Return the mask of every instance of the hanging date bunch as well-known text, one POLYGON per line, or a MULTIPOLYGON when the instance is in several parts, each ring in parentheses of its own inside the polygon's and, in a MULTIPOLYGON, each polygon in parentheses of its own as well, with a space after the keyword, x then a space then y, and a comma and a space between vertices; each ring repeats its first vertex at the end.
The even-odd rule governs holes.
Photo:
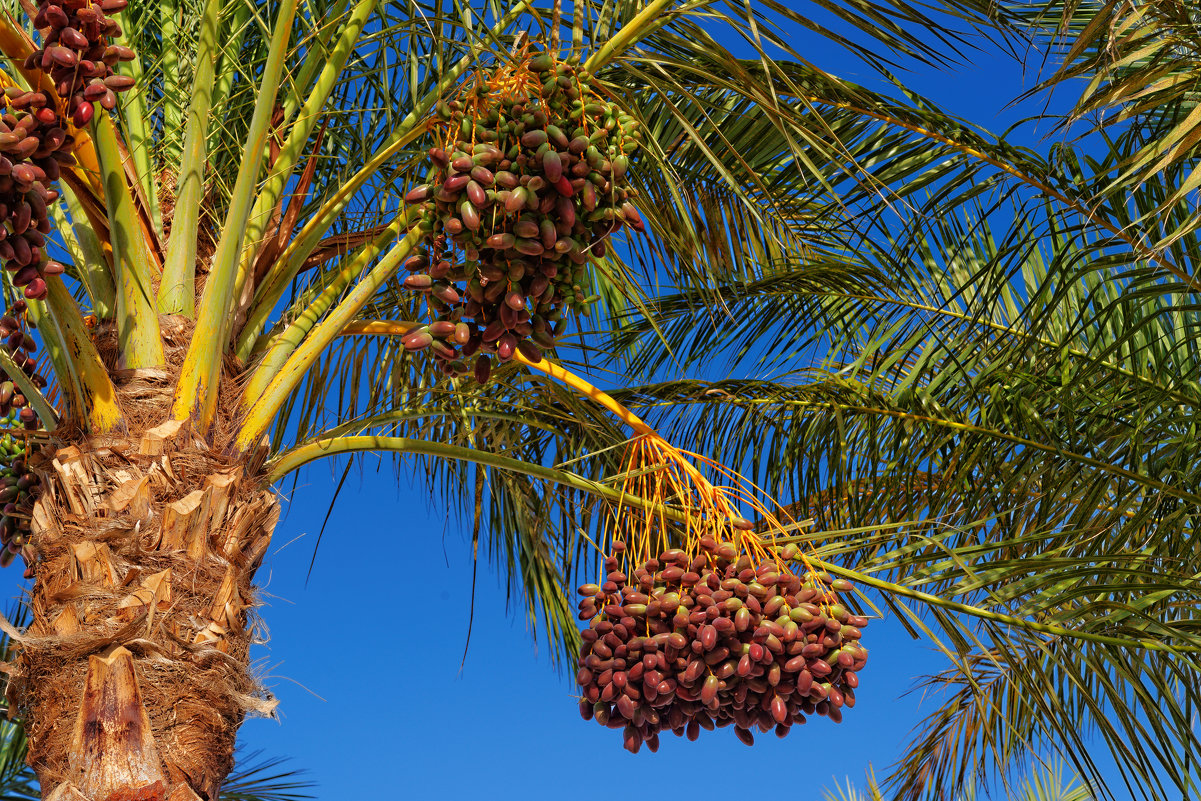
MULTIPOLYGON (((0 543, 0 567, 8 567, 19 553, 30 571, 34 558, 33 548, 30 542, 30 517, 40 489, 39 479, 28 465, 31 448, 31 433, 39 430, 41 423, 29 402, 5 369, 0 368, 0 543)), ((45 388, 47 381, 38 372, 34 354, 38 347, 23 325, 26 303, 18 300, 10 309, 11 313, 0 318, 0 347, 36 388, 45 388)))
POLYGON ((757 562, 732 545, 705 538, 696 557, 676 548, 637 563, 630 576, 621 570, 619 557, 625 548, 619 541, 606 565, 605 583, 581 586, 580 618, 588 620, 576 679, 583 693, 580 706, 583 717, 623 731, 625 747, 635 753, 644 742, 656 751, 661 730, 696 739, 700 730, 731 725, 742 742, 753 745, 755 728, 782 737, 812 714, 823 715, 840 723, 844 707, 854 707, 858 673, 866 664, 867 652, 858 642, 868 619, 850 613, 839 595, 851 589, 850 583, 812 572, 799 577, 785 566, 797 555, 796 545, 785 546, 779 557, 757 562))
POLYGON ((587 622, 577 667, 581 716, 622 731, 626 749, 636 753, 644 743, 653 751, 659 747, 659 732, 668 731, 696 740, 701 729, 732 725, 743 743, 753 744, 755 728, 782 736, 814 714, 841 721, 844 708, 855 706, 855 690, 869 654, 859 641, 868 619, 849 610, 845 596, 853 587, 813 568, 795 543, 774 545, 767 537, 802 526, 737 472, 699 455, 676 448, 636 420, 644 433, 629 444, 623 466, 622 497, 641 500, 616 508, 605 525, 612 545, 599 583, 580 586, 579 618, 587 622), (748 505, 764 523, 754 527, 738 513, 748 505))
POLYGON ((473 357, 476 379, 486 382, 494 360, 507 362, 519 348, 525 357, 536 362, 562 329, 564 311, 586 311, 587 264, 605 254, 606 239, 626 225, 641 233, 645 227, 632 201, 636 193, 626 182, 630 154, 637 148, 636 121, 596 93, 584 68, 544 52, 505 64, 467 83, 456 98, 440 104, 433 130, 437 144, 430 151, 431 181, 408 192, 406 202, 420 205, 435 224, 423 253, 408 259, 405 287, 425 293, 431 323, 408 334, 403 341, 409 351, 431 347, 449 374, 465 374, 473 357))
POLYGON ((30 299, 43 299, 47 291, 45 276, 62 274, 64 266, 47 258, 46 235, 52 230, 47 208, 59 198, 51 184, 60 177, 61 168, 75 163, 70 151, 73 142, 63 115, 80 127, 93 120, 96 102, 106 109, 116 108, 116 93, 133 87, 133 78, 113 73, 116 63, 134 58, 129 48, 108 43, 111 37, 120 34, 120 26, 109 16, 125 8, 128 0, 106 0, 96 3, 86 0, 45 0, 39 4, 33 25, 42 33, 42 47, 29 54, 24 68, 43 71, 51 78, 57 98, 51 92, 8 87, 0 101, 0 221, 0 262, 13 274, 12 281, 30 299))
POLYGON ((119 62, 133 60, 134 54, 130 48, 109 43, 112 38, 120 35, 121 27, 112 16, 126 8, 128 0, 44 0, 39 3, 33 25, 43 32, 42 47, 31 54, 25 63, 26 69, 41 69, 51 77, 58 95, 66 104, 66 112, 75 126, 82 127, 94 119, 96 103, 106 110, 115 110, 117 103, 116 93, 130 89, 134 84, 133 77, 116 74, 113 69, 119 62))
POLYGON ((74 163, 68 149, 73 139, 61 126, 52 98, 47 93, 26 91, 16 87, 9 87, 0 98, 0 224, 0 262, 5 270, 14 273, 12 281, 30 299, 43 299, 46 293, 45 276, 63 273, 62 265, 47 258, 46 236, 52 230, 48 206, 57 200, 58 192, 49 185, 60 176, 60 166, 74 163))

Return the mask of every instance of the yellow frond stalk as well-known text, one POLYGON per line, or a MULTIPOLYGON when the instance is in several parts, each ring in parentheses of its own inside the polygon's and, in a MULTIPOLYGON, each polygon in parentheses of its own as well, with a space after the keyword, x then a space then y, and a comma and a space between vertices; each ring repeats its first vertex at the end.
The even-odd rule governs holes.
MULTIPOLYGON (((621 471, 620 495, 638 503, 620 502, 610 509, 602 526, 613 555, 632 566, 676 547, 693 556, 729 544, 738 555, 744 555, 759 563, 771 558, 782 564, 781 551, 771 541, 806 524, 797 521, 765 492, 735 470, 715 460, 676 447, 635 414, 604 391, 565 368, 544 359, 534 362, 517 353, 514 359, 557 380, 605 408, 633 430, 635 435, 628 444, 621 471), (684 522, 667 520, 660 512, 667 507, 682 513, 684 522), (747 509, 760 523, 752 524, 740 510, 747 509), (624 551, 610 547, 618 541, 626 543, 624 551)), ((801 561, 806 574, 824 579, 799 550, 795 557, 801 561)))
MULTIPOLYGON (((798 521, 762 489, 733 469, 713 459, 674 446, 637 415, 601 389, 567 369, 544 358, 536 362, 526 358, 518 350, 513 359, 556 380, 606 409, 632 430, 634 437, 627 443, 621 470, 601 483, 617 488, 617 502, 608 509, 602 528, 602 544, 609 543, 605 553, 630 567, 675 547, 693 555, 727 545, 758 563, 771 559, 781 565, 794 559, 801 563, 804 574, 819 584, 829 584, 829 578, 795 547, 783 550, 811 521, 798 521), (759 522, 753 525, 740 510, 747 509, 759 522), (624 550, 611 548, 614 542, 625 542, 624 550)), ((422 324, 399 320, 359 320, 343 326, 338 335, 402 337, 422 324)))

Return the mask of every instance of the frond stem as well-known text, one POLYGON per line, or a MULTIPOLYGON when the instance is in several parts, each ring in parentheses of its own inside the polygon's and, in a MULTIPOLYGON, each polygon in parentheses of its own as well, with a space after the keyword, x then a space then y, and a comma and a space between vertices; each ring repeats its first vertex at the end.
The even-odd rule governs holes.
POLYGON ((198 431, 207 431, 213 415, 222 360, 228 349, 238 259, 246 229, 255 187, 258 180, 276 98, 284 68, 298 0, 285 0, 280 4, 271 39, 268 57, 263 69, 254 109, 230 203, 197 315, 197 327, 207 335, 193 338, 181 368, 173 405, 174 419, 193 421, 198 431))
MULTIPOLYGON (((281 335, 280 344, 291 352, 283 364, 269 369, 259 368, 252 380, 257 380, 259 374, 270 379, 261 395, 251 393, 248 398, 251 402, 236 438, 236 447, 243 452, 253 449, 270 427, 277 412, 322 352, 369 301, 386 281, 395 276, 400 262, 410 254, 426 233, 419 224, 413 227, 404 238, 393 245, 337 306, 333 307, 320 323, 316 322, 328 306, 313 308, 281 335)), ((373 247, 365 248, 360 260, 355 262, 360 271, 387 243, 376 241, 373 247)), ((394 225, 399 230, 405 218, 401 216, 394 225)))
POLYGON ((91 128, 99 158, 105 197, 116 291, 117 325, 121 365, 127 368, 158 367, 165 361, 155 302, 155 290, 148 245, 144 236, 141 219, 136 209, 114 123, 105 113, 95 119, 91 128))
POLYGON ((59 276, 47 276, 48 295, 45 303, 48 314, 62 336, 68 370, 68 381, 59 381, 66 391, 69 402, 69 412, 78 420, 84 422, 92 433, 107 433, 124 428, 124 419, 116 397, 116 389, 88 331, 79 309, 70 291, 59 276))
POLYGON ((44 429, 49 432, 54 431, 58 423, 58 415, 22 368, 18 367, 12 356, 7 350, 0 348, 0 367, 8 377, 22 392, 38 416, 44 429))
MULTIPOLYGON (((669 21, 672 16, 667 10, 676 0, 654 0, 626 24, 586 61, 585 67, 589 72, 594 74, 622 52, 669 21)), ((573 9, 573 14, 579 14, 582 9, 573 9)))
POLYGON ((560 365, 552 363, 544 358, 535 363, 517 351, 514 355, 515 360, 562 382, 580 394, 594 401, 610 412, 633 430, 638 436, 651 436, 662 439, 660 435, 640 418, 610 395, 560 365))
POLYGON ((201 21, 192 86, 184 130, 181 157, 176 169, 176 200, 170 239, 157 300, 159 312, 180 314, 190 319, 195 315, 195 273, 197 253, 197 234, 203 202, 206 158, 206 140, 212 107, 214 75, 220 52, 220 16, 223 5, 222 0, 207 0, 201 21))
POLYGON ((634 505, 678 521, 686 520, 685 514, 666 506, 636 498, 579 475, 479 450, 412 438, 364 435, 332 437, 309 442, 285 452, 268 463, 268 482, 273 483, 303 465, 320 458, 359 452, 383 452, 405 453, 468 461, 525 475, 576 489, 615 503, 634 505))
MULTIPOLYGON (((455 63, 398 124, 388 139, 372 157, 311 215, 308 221, 280 255, 260 285, 254 288, 253 306, 239 335, 235 352, 242 360, 250 359, 259 329, 263 326, 286 286, 321 239, 322 234, 330 227, 358 190, 388 159, 425 134, 423 124, 439 98, 476 63, 477 53, 468 53, 455 63)), ((493 39, 529 7, 529 0, 519 0, 495 24, 488 33, 493 39)))
MULTIPOLYGON (((1130 639, 1078 631, 979 608, 926 593, 809 556, 808 560, 814 567, 887 593, 917 600, 929 605, 996 623, 1008 625, 1057 637, 1081 640, 1125 648, 1136 648, 1169 653, 1201 653, 1201 646, 1173 646, 1152 640, 1130 639)), ((804 537, 791 537, 773 540, 771 544, 806 541, 804 537)))
MULTIPOLYGON (((1149 486, 1193 504, 1201 504, 1201 496, 1189 492, 1149 477, 1140 475, 1122 468, 1088 456, 1019 436, 958 421, 943 419, 891 409, 829 401, 815 401, 766 399, 739 399, 736 403, 751 403, 765 405, 787 405, 805 408, 835 408, 846 411, 878 415, 921 422, 1002 440, 1085 464, 1105 472, 1125 478, 1144 486, 1149 486)), ((686 400, 679 403, 692 403, 698 401, 686 400)))

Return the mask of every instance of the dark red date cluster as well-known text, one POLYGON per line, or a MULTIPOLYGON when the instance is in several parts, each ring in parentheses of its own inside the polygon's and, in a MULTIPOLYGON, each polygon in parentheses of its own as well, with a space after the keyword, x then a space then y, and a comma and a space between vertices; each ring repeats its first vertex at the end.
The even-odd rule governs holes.
POLYGON ((657 751, 661 730, 696 739, 700 730, 733 724, 737 736, 747 745, 754 743, 753 729, 774 730, 782 737, 813 713, 841 722, 843 708, 854 706, 859 672, 867 662, 867 651, 858 643, 867 618, 851 613, 840 601, 840 593, 851 590, 850 583, 811 573, 804 578, 788 571, 784 564, 797 555, 793 545, 783 550, 780 560, 769 559, 756 565, 731 544, 704 539, 698 556, 674 549, 640 563, 630 577, 620 571, 617 558, 607 559, 605 583, 581 587, 580 617, 589 621, 578 663, 577 682, 584 694, 579 706, 583 717, 623 731, 625 747, 636 753, 643 743, 657 751))
POLYGON ((117 103, 116 93, 131 89, 134 85, 133 77, 116 74, 113 69, 119 62, 133 60, 134 52, 127 47, 110 43, 111 39, 121 34, 121 27, 112 16, 127 7, 127 0, 42 0, 33 24, 42 32, 42 47, 29 56, 25 65, 27 69, 39 69, 50 75, 57 93, 67 104, 66 112, 77 127, 82 127, 93 119, 96 104, 107 110, 115 110, 117 103))

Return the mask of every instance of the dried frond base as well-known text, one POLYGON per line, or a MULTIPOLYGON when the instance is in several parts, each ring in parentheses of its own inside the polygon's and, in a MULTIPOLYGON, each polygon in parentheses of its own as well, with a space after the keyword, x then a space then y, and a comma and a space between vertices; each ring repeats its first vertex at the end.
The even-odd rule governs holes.
MULTIPOLYGON (((279 513, 278 500, 257 481, 174 421, 99 442, 79 437, 37 463, 45 489, 34 510, 32 530, 39 556, 31 602, 34 622, 21 640, 13 693, 27 721, 30 760, 47 795, 102 801, 126 798, 164 799, 215 798, 230 767, 237 728, 248 711, 270 712, 272 705, 248 673, 254 574, 266 550, 279 513)), ((130 375, 122 388, 123 401, 143 412, 126 419, 146 419, 166 408, 167 397, 144 375, 130 375)))

